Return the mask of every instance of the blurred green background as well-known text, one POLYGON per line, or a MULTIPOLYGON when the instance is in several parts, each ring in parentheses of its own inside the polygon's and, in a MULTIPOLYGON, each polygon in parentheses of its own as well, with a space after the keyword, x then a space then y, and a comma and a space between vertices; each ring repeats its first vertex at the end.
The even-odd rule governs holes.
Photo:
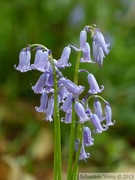
MULTIPOLYGON (((105 89, 102 95, 111 104, 113 111, 113 117, 116 121, 115 126, 109 128, 109 130, 99 135, 94 135, 95 144, 86 150, 92 155, 87 162, 80 162, 80 172, 135 172, 135 79, 135 0, 119 0, 115 1, 111 0, 104 0, 100 1, 96 0, 42 0, 38 1, 18 0, 1 0, 0 3, 0 172, 0 180, 4 180, 8 179, 9 173, 12 173, 13 180, 19 179, 33 179, 48 180, 52 179, 53 169, 53 124, 43 121, 44 115, 36 112, 34 108, 39 105, 39 95, 35 95, 30 87, 35 84, 40 74, 36 71, 28 72, 23 74, 14 69, 14 65, 18 63, 18 57, 20 50, 28 44, 38 43, 43 44, 52 50, 55 60, 59 58, 64 47, 68 44, 79 44, 79 35, 84 26, 95 23, 105 36, 107 42, 111 43, 109 55, 105 58, 103 67, 99 68, 97 64, 81 64, 81 68, 85 68, 94 74, 100 84, 104 85, 105 89)), ((69 138, 69 125, 61 124, 62 128, 62 146, 63 168, 63 180, 66 176, 69 138)), ((73 52, 70 60, 73 64, 72 68, 68 68, 63 72, 68 78, 73 79, 73 72, 77 53, 73 52)), ((87 82, 83 79, 87 77, 83 73, 79 75, 79 84, 85 85, 88 89, 87 82)), ((88 37, 89 42, 91 43, 90 37, 88 37)), ((93 101, 91 106, 93 110, 93 101)))

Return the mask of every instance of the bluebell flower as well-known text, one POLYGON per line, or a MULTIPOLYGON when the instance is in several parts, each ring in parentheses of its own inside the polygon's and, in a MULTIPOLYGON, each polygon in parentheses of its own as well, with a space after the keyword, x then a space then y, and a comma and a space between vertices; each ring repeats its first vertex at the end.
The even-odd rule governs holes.
POLYGON ((60 102, 64 102, 64 100, 68 95, 69 93, 64 85, 60 84, 58 87, 58 94, 60 97, 60 102))
POLYGON ((80 95, 84 90, 84 87, 82 86, 78 86, 74 83, 68 79, 64 78, 60 78, 58 82, 60 85, 62 83, 67 89, 70 93, 72 93, 76 95, 80 95))
POLYGON ((34 85, 36 86, 32 86, 32 88, 34 92, 34 93, 39 94, 37 93, 41 93, 41 94, 45 92, 47 93, 52 92, 54 91, 52 87, 53 87, 54 82, 53 81, 53 77, 51 73, 43 73, 39 78, 36 84, 34 85))
POLYGON ((59 60, 57 61, 55 61, 55 65, 59 68, 63 68, 71 66, 71 63, 68 63, 70 54, 71 52, 71 50, 69 46, 68 46, 66 47, 65 47, 59 60))
POLYGON ((94 102, 94 106, 95 114, 97 115, 101 122, 103 122, 101 121, 105 118, 103 118, 103 114, 101 104, 98 100, 98 98, 96 97, 94 102))
MULTIPOLYGON (((85 160, 86 163, 86 159, 90 157, 90 154, 88 153, 86 153, 83 142, 82 143, 79 157, 79 160, 85 160)), ((78 151, 79 147, 80 141, 78 138, 75 143, 75 150, 78 151)))
POLYGON ((90 146, 94 144, 93 140, 94 142, 94 140, 91 136, 91 131, 89 127, 84 126, 83 129, 83 142, 85 146, 90 146))
POLYGON ((35 110, 38 112, 45 112, 48 100, 48 95, 45 93, 44 92, 41 96, 40 101, 40 107, 35 107, 35 110))
POLYGON ((106 55, 107 54, 108 54, 110 50, 107 48, 111 45, 108 43, 107 45, 106 43, 103 35, 99 29, 95 28, 94 35, 92 37, 95 42, 102 48, 106 55))
POLYGON ((82 101, 81 102, 85 110, 86 115, 89 117, 91 117, 91 114, 92 112, 88 104, 88 102, 86 102, 86 99, 82 99, 82 101))
POLYGON ((74 46, 76 45, 69 44, 69 48, 70 47, 74 50, 78 52, 81 51, 85 50, 86 49, 86 45, 87 41, 86 43, 87 38, 87 34, 85 30, 82 30, 80 33, 80 47, 74 46))
POLYGON ((62 111, 66 112, 72 107, 72 103, 73 97, 72 93, 69 93, 66 99, 63 104, 60 108, 62 111))
POLYGON ((80 33, 80 50, 84 50, 86 47, 87 34, 85 30, 82 30, 80 33))
POLYGON ((96 114, 92 114, 91 117, 92 124, 94 125, 95 129, 94 128, 93 132, 99 134, 103 132, 101 131, 104 131, 108 129, 107 125, 104 129, 102 126, 100 120, 96 114))
POLYGON ((76 113, 79 119, 79 122, 82 123, 86 122, 87 121, 91 119, 87 116, 87 115, 83 106, 81 103, 76 101, 74 106, 75 110, 76 113))
POLYGON ((48 105, 46 110, 45 111, 46 117, 43 119, 47 119, 45 120, 50 122, 53 121, 52 114, 53 116, 54 108, 54 98, 55 97, 51 96, 48 101, 48 105))
POLYGON ((32 88, 35 94, 36 92, 36 94, 41 93, 41 95, 44 91, 44 88, 46 80, 47 74, 45 73, 43 73, 39 78, 34 87, 33 85, 32 88))
POLYGON ((90 85, 90 90, 87 92, 91 94, 96 94, 102 92, 104 90, 104 86, 102 84, 101 88, 102 89, 100 89, 98 84, 93 74, 91 73, 89 73, 87 77, 89 85, 90 85))
POLYGON ((80 60, 80 62, 94 63, 91 58, 91 53, 90 55, 91 51, 90 53, 90 47, 88 43, 86 43, 85 48, 83 50, 83 56, 80 60))
POLYGON ((45 67, 47 63, 48 56, 48 52, 46 51, 44 51, 40 48, 38 48, 36 52, 35 57, 34 64, 31 65, 32 70, 33 69, 36 69, 42 72, 45 72, 45 67))
POLYGON ((102 48, 98 45, 97 45, 95 41, 94 40, 92 44, 93 50, 94 61, 99 64, 100 68, 103 64, 103 60, 105 56, 102 48))
POLYGON ((106 101, 105 114, 106 122, 106 126, 111 126, 115 124, 115 119, 112 123, 112 110, 109 103, 107 102, 106 101))
POLYGON ((19 64, 16 68, 16 65, 14 65, 14 68, 19 71, 22 72, 26 72, 30 70, 31 70, 30 64, 31 54, 29 46, 28 48, 23 48, 20 53, 19 56, 19 64))
POLYGON ((61 121, 67 124, 70 123, 71 123, 72 119, 72 111, 73 110, 69 109, 68 110, 66 113, 65 117, 60 119, 62 120, 61 121))
POLYGON ((46 73, 46 79, 45 86, 48 86, 53 87, 54 83, 54 81, 53 74, 51 73, 46 73))

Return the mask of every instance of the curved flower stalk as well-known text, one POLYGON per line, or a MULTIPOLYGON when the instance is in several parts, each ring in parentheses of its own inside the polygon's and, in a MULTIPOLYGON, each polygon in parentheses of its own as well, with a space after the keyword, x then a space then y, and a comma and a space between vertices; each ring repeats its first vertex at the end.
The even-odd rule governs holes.
POLYGON ((116 120, 112 121, 112 110, 110 104, 100 96, 98 94, 104 90, 103 84, 100 88, 94 75, 88 71, 84 69, 80 69, 81 63, 91 63, 91 67, 94 63, 98 63, 100 67, 103 65, 104 58, 109 52, 109 43, 106 43, 105 39, 103 35, 99 29, 94 25, 88 25, 80 32, 79 43, 79 47, 70 44, 63 48, 63 52, 58 60, 54 59, 52 55, 52 51, 43 45, 37 44, 28 45, 28 46, 22 49, 19 55, 19 62, 18 66, 14 65, 15 69, 23 73, 32 70, 36 70, 42 73, 39 78, 35 84, 32 88, 35 94, 41 94, 39 107, 36 106, 35 109, 38 112, 43 112, 45 116, 44 120, 51 122, 54 121, 54 180, 61 180, 61 141, 60 122, 67 124, 71 124, 70 139, 69 157, 68 166, 68 171, 67 180, 77 179, 77 173, 78 161, 82 160, 86 161, 90 156, 90 153, 86 151, 87 146, 91 146, 94 145, 94 139, 93 134, 100 134, 107 130, 110 126, 114 125, 115 121, 116 120), (77 59, 75 65, 74 81, 71 80, 63 76, 61 69, 66 69, 64 68, 69 67, 73 64, 69 63, 70 59, 71 49, 77 52, 77 59), (87 89, 86 88, 87 94, 85 94, 85 87, 82 85, 78 85, 78 72, 87 72, 87 80, 90 87, 91 88, 87 89), (31 51, 30 51, 33 47, 37 47, 33 50, 36 50, 35 56, 33 65, 30 63, 31 59, 31 51), (87 42, 87 36, 90 32, 92 39, 92 45, 87 42), (94 97, 94 108, 89 106, 89 101, 94 97), (73 167, 73 160, 74 150, 76 153, 76 158, 73 167), (65 117, 60 117, 59 110, 63 111, 65 117), (104 111, 102 110, 103 102, 101 105, 100 99, 104 102, 105 106, 104 111), (88 128, 91 123, 94 128, 88 128), (102 124, 105 119, 106 124, 102 124))

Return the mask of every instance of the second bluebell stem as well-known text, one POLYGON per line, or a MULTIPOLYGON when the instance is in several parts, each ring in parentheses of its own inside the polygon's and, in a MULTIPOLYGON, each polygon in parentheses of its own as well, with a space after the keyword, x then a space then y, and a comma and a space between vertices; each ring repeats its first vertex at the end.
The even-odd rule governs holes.
POLYGON ((54 179, 57 180, 61 180, 61 135, 60 122, 60 118, 58 104, 58 93, 57 84, 56 71, 55 66, 53 60, 53 58, 51 58, 53 67, 54 77, 54 179))

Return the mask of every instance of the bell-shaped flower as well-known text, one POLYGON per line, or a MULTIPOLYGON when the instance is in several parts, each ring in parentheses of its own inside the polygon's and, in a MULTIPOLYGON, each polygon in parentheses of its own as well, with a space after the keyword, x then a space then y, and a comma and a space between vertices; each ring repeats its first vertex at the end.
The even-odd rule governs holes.
POLYGON ((87 34, 85 30, 82 30, 80 33, 80 50, 84 50, 86 47, 87 34))
POLYGON ((96 43, 94 40, 92 44, 93 50, 94 61, 99 64, 100 68, 103 64, 103 60, 105 56, 103 50, 100 46, 96 45, 96 43))
POLYGON ((55 65, 59 68, 63 68, 71 66, 71 63, 68 63, 71 51, 71 50, 69 46, 68 46, 66 47, 65 47, 62 53, 61 58, 56 62, 55 60, 55 65))
POLYGON ((67 124, 70 123, 71 123, 72 117, 72 111, 73 110, 69 109, 68 110, 66 113, 65 117, 60 119, 62 120, 61 121, 67 124))
POLYGON ((49 99, 47 109, 45 110, 46 116, 44 119, 47 119, 45 120, 50 122, 53 121, 52 117, 54 109, 54 99, 52 95, 49 99))
POLYGON ((38 48, 35 55, 35 59, 34 64, 31 65, 32 70, 33 69, 36 69, 42 72, 45 72, 45 67, 47 63, 48 56, 48 52, 46 51, 44 51, 40 48, 38 48))
POLYGON ((91 119, 87 116, 87 115, 83 106, 80 102, 76 102, 74 106, 75 110, 76 113, 79 119, 79 122, 82 123, 86 122, 87 121, 91 119))
POLYGON ((73 97, 72 93, 69 93, 66 99, 60 109, 65 112, 67 112, 72 106, 72 101, 73 97))
POLYGON ((22 72, 26 72, 30 70, 31 70, 30 64, 31 54, 29 46, 28 48, 23 48, 20 53, 19 56, 19 64, 16 68, 16 65, 14 65, 14 68, 19 71, 22 72))
POLYGON ((86 102, 86 99, 82 99, 81 104, 82 102, 82 104, 85 109, 85 113, 86 113, 88 117, 91 117, 91 114, 92 112, 88 104, 88 102, 86 102))
POLYGON ((94 102, 94 106, 95 114, 97 115, 101 122, 104 120, 103 115, 101 104, 98 100, 98 98, 96 97, 94 102))
POLYGON ((36 94, 41 93, 41 95, 44 91, 44 88, 47 77, 47 74, 45 73, 43 73, 39 78, 34 87, 33 85, 32 88, 35 94, 36 92, 36 94))
POLYGON ((80 62, 94 63, 91 58, 91 56, 90 52, 91 54, 90 49, 90 45, 87 43, 86 42, 85 48, 83 50, 83 56, 80 60, 80 62))
POLYGON ((66 87, 69 92, 75 94, 75 95, 79 95, 84 91, 84 87, 82 86, 78 86, 74 83, 68 79, 64 78, 60 78, 59 83, 58 81, 59 85, 61 83, 66 87))
POLYGON ((96 94, 102 92, 104 90, 104 86, 102 84, 101 88, 102 89, 100 89, 98 84, 93 74, 91 73, 89 73, 87 77, 89 85, 90 85, 90 89, 89 89, 88 93, 92 94, 96 94))
POLYGON ((44 92, 41 96, 40 101, 40 107, 35 107, 35 110, 38 112, 45 112, 48 100, 48 95, 45 93, 44 92))
POLYGON ((107 101, 106 104, 105 111, 106 125, 104 126, 108 126, 106 127, 114 125, 115 123, 115 119, 112 123, 112 110, 109 103, 107 101))
POLYGON ((94 41, 97 41, 95 42, 99 44, 98 45, 102 48, 106 55, 107 54, 108 54, 110 50, 107 48, 111 45, 110 44, 106 44, 105 40, 103 35, 99 29, 95 28, 94 35, 92 36, 94 41))
POLYGON ((93 126, 94 124, 95 130, 94 128, 93 132, 99 134, 103 132, 101 131, 104 131, 108 129, 107 125, 104 129, 102 126, 100 120, 96 114, 92 114, 91 119, 93 126))
POLYGON ((83 132, 83 142, 85 146, 90 146, 94 144, 93 140, 94 142, 94 140, 91 136, 91 131, 89 127, 84 126, 83 129, 84 127, 83 132))
MULTIPOLYGON (((88 153, 86 153, 83 142, 82 141, 81 148, 79 158, 79 160, 84 160, 86 163, 86 159, 90 157, 90 154, 88 153)), ((75 143, 75 150, 78 151, 80 143, 80 141, 78 138, 75 143)))
POLYGON ((52 92, 53 93, 54 92, 53 85, 54 83, 52 74, 47 74, 47 76, 44 89, 43 91, 46 93, 51 93, 52 92))
POLYGON ((69 93, 64 85, 60 84, 58 88, 58 93, 60 96, 60 102, 64 102, 64 99, 67 97, 69 93))
POLYGON ((33 85, 32 88, 35 94, 36 92, 36 94, 41 93, 42 95, 43 92, 50 93, 48 92, 53 92, 53 87, 52 89, 54 82, 53 81, 53 77, 51 73, 43 73, 40 77, 34 87, 33 85))

